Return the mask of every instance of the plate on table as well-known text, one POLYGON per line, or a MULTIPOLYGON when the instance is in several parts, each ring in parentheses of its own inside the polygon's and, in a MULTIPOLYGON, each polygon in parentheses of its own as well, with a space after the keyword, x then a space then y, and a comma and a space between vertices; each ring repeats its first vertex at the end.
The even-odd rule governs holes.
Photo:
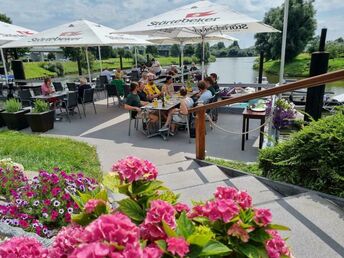
POLYGON ((263 112, 267 109, 264 107, 255 107, 250 109, 253 111, 256 112, 263 112))

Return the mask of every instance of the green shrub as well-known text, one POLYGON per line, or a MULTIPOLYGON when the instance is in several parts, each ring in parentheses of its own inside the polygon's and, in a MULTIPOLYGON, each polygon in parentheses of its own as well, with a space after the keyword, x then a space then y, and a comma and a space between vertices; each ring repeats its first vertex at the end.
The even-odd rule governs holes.
POLYGON ((310 123, 310 125, 305 127, 300 131, 292 135, 290 139, 273 147, 267 148, 262 150, 259 155, 259 165, 263 171, 263 175, 274 180, 283 181, 326 193, 344 197, 344 116, 343 111, 339 110, 336 114, 324 118, 310 123))
POLYGON ((5 102, 4 107, 5 111, 10 113, 14 113, 20 111, 22 109, 22 105, 20 101, 16 99, 12 98, 14 99, 10 99, 5 102))
POLYGON ((48 111, 49 111, 49 105, 46 101, 40 100, 36 100, 35 103, 35 105, 33 109, 32 110, 33 113, 42 113, 48 111))
POLYGON ((51 72, 53 72, 57 74, 59 76, 64 76, 64 68, 62 64, 58 62, 53 62, 51 63, 44 63, 42 64, 42 68, 43 68, 51 72))

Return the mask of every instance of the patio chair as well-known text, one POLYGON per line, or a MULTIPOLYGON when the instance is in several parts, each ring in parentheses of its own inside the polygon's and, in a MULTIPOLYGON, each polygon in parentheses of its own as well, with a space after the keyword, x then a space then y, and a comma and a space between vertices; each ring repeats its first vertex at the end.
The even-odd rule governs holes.
MULTIPOLYGON (((190 126, 190 121, 192 118, 192 114, 184 115, 180 114, 178 115, 184 118, 184 121, 180 122, 172 121, 172 123, 173 123, 180 126, 184 126, 187 131, 189 140, 189 143, 191 143, 190 126)), ((169 131, 167 136, 168 137, 169 135, 169 131)))
MULTIPOLYGON (((218 119, 218 108, 211 108, 213 109, 208 109, 206 112, 214 123, 216 123, 218 119)), ((209 103, 213 103, 218 101, 219 93, 218 91, 212 98, 209 102, 209 103)), ((210 128, 213 129, 213 127, 211 123, 210 124, 210 128)), ((210 121, 209 120, 206 116, 206 121, 210 121)))
POLYGON ((32 106, 32 96, 30 90, 20 90, 19 92, 18 90, 18 94, 21 104, 22 102, 23 107, 27 107, 32 106))
POLYGON ((3 90, 3 85, 4 84, 0 83, 0 100, 6 100, 6 96, 5 98, 3 90))
POLYGON ((134 121, 134 127, 137 131, 138 129, 139 121, 141 118, 140 116, 139 118, 137 114, 134 118, 133 115, 133 111, 131 110, 129 110, 129 125, 128 136, 132 135, 131 134, 131 124, 133 119, 134 121))
POLYGON ((39 87, 35 88, 32 89, 34 96, 42 95, 41 88, 39 87))
POLYGON ((61 82, 53 82, 53 86, 54 86, 56 92, 61 91, 63 91, 63 86, 61 82))
POLYGON ((82 105, 85 118, 86 116, 86 104, 88 103, 92 103, 93 105, 93 107, 96 115, 96 109, 94 101, 94 89, 92 88, 90 89, 86 89, 85 88, 83 97, 82 101, 82 105))
POLYGON ((111 85, 114 85, 116 90, 117 97, 119 102, 119 105, 124 104, 124 99, 127 95, 125 91, 125 85, 124 81, 119 79, 114 79, 116 80, 112 80, 111 85))
POLYGON ((139 72, 140 71, 134 70, 130 72, 132 73, 130 74, 131 78, 130 77, 131 81, 138 81, 140 79, 139 72))
POLYGON ((107 81, 107 77, 106 79, 105 77, 106 81, 104 81, 104 77, 102 76, 101 76, 97 78, 95 84, 95 91, 97 95, 97 98, 100 98, 100 92, 104 91, 106 89, 107 81))
POLYGON ((114 97, 116 96, 117 98, 117 91, 115 85, 111 85, 107 84, 106 87, 106 91, 107 105, 108 108, 109 104, 109 98, 112 97, 113 101, 114 102, 115 102, 114 97))
POLYGON ((61 106, 60 107, 61 112, 62 112, 62 108, 66 110, 67 117, 69 121, 70 123, 71 121, 70 116, 70 112, 73 116, 74 112, 74 109, 77 108, 78 110, 79 116, 81 120, 81 115, 80 110, 78 104, 78 93, 75 91, 72 92, 69 92, 66 99, 64 99, 61 106))
POLYGON ((68 91, 77 91, 77 85, 75 83, 71 83, 67 82, 66 84, 68 89, 68 91))

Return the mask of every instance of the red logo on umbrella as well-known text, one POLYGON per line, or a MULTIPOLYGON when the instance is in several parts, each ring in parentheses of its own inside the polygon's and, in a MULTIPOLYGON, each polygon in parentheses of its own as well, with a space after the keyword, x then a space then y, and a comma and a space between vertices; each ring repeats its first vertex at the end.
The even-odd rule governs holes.
POLYGON ((81 32, 79 31, 75 32, 64 32, 59 35, 62 36, 67 36, 68 37, 73 36, 77 36, 81 35, 81 32))
POLYGON ((206 12, 199 12, 191 13, 187 14, 185 18, 193 18, 202 17, 209 16, 215 14, 215 12, 213 11, 208 11, 206 12))
POLYGON ((18 31, 17 30, 18 34, 27 35, 32 35, 35 34, 30 31, 18 31))

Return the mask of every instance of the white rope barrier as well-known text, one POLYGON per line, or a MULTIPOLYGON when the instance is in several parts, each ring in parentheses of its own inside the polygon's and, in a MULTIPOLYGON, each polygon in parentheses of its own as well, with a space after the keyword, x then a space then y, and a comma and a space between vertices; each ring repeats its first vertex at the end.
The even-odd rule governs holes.
POLYGON ((213 121, 209 115, 210 114, 206 114, 206 116, 211 124, 216 128, 226 133, 238 135, 243 135, 259 130, 263 127, 271 120, 272 116, 268 117, 265 122, 265 123, 254 129, 252 129, 246 132, 235 132, 227 130, 219 126, 213 121))

